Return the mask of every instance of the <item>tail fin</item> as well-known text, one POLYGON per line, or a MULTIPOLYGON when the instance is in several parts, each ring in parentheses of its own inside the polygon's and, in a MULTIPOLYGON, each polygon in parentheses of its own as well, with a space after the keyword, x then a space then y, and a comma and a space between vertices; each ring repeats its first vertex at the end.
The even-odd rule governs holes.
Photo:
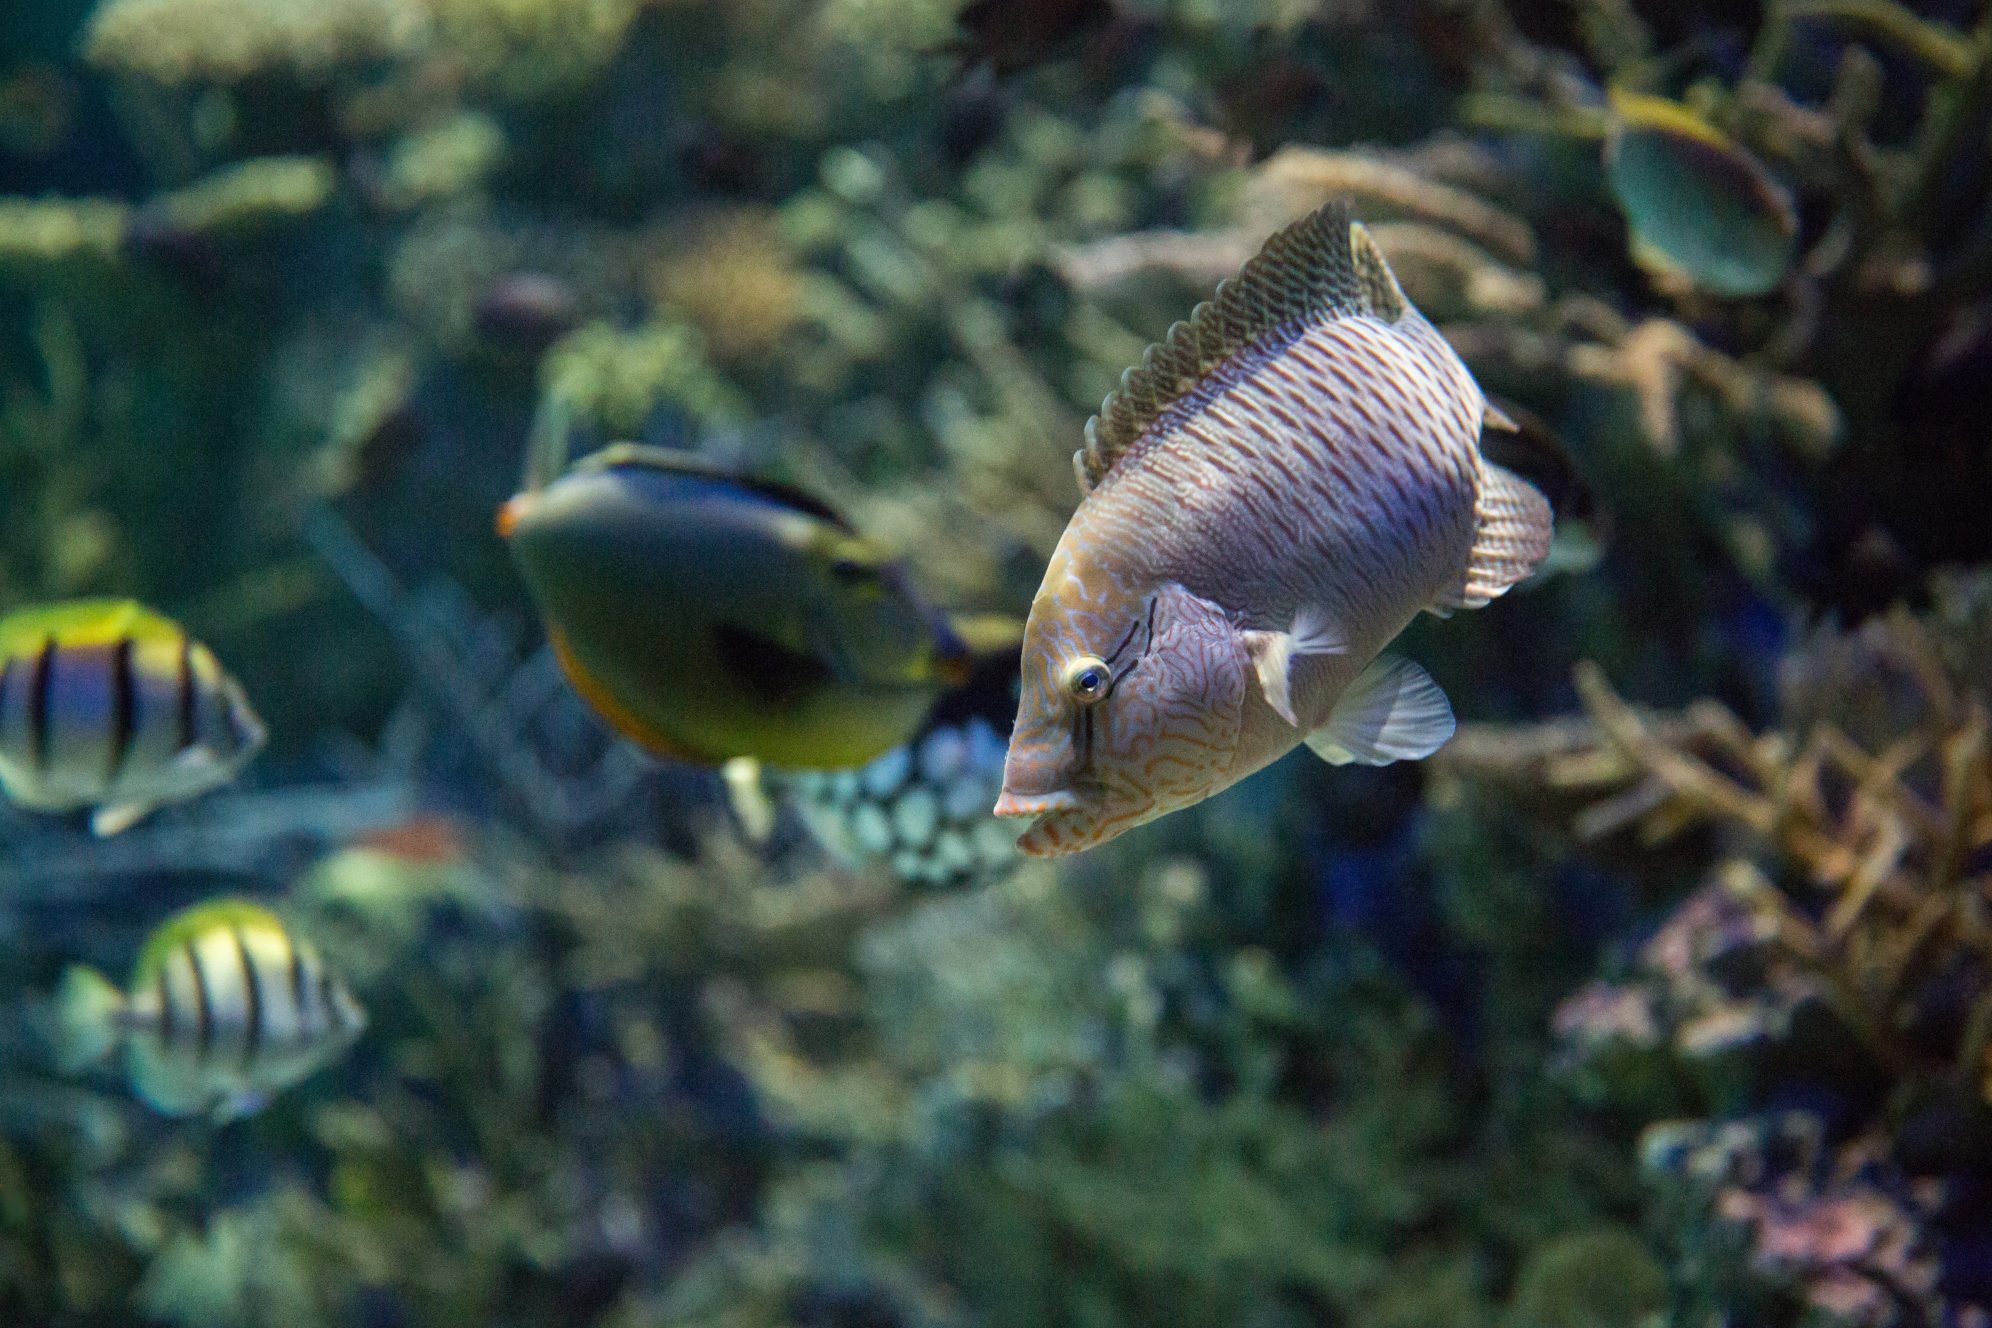
POLYGON ((75 964, 65 971, 57 998, 56 1015, 56 1053, 59 1066, 64 1074, 73 1074, 107 1059, 118 1044, 122 1031, 120 1018, 126 1005, 124 995, 97 970, 75 964))

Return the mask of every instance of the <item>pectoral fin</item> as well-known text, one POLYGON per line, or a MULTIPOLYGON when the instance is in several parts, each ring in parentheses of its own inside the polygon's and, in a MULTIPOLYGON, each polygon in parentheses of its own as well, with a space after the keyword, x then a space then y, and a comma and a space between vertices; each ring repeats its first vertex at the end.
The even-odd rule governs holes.
POLYGON ((1246 649, 1253 663, 1267 703, 1288 723, 1299 727, 1291 696, 1291 661, 1298 655, 1347 653, 1347 637, 1326 611, 1312 605, 1304 605, 1298 610, 1290 631, 1247 631, 1242 634, 1246 649))
POLYGON ((115 836, 130 828, 154 810, 154 804, 143 802, 131 802, 101 807, 94 812, 91 819, 91 828, 94 835, 103 838, 115 836))
POLYGON ((760 760, 750 757, 738 757, 724 763, 720 771, 729 802, 748 842, 757 846, 765 843, 773 831, 776 818, 776 808, 763 781, 763 769, 760 760))
POLYGON ((1456 724, 1446 695, 1420 666, 1402 657, 1380 655, 1340 696, 1328 722, 1304 739, 1311 750, 1332 764, 1359 763, 1377 765, 1429 756, 1452 736, 1456 724))

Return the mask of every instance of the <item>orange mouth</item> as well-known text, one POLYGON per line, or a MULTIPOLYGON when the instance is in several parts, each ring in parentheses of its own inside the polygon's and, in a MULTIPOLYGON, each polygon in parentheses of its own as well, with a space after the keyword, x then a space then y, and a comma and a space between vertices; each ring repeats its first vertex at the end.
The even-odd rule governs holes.
POLYGON ((508 539, 513 535, 524 513, 528 500, 528 495, 521 494, 513 497, 501 505, 496 514, 495 523, 496 532, 501 538, 508 539))
POLYGON ((993 810, 994 816, 1006 818, 1045 815, 1056 812, 1070 810, 1079 806, 1079 797, 1068 789, 1039 795, 1015 795, 1006 790, 1002 793, 993 810))

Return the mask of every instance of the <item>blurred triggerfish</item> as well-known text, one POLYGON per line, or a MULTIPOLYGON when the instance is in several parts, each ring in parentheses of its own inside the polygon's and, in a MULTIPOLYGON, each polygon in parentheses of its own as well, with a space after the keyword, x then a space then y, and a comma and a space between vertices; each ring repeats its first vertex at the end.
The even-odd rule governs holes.
POLYGON ((189 799, 232 780, 264 744, 267 731, 238 683, 221 668, 213 653, 178 624, 130 600, 85 600, 19 610, 0 620, 0 785, 15 803, 53 812, 95 807, 92 825, 97 835, 114 835, 162 804, 189 799))
POLYGON ((1552 510, 1536 488, 1481 457, 1483 421, 1505 427, 1456 353, 1407 299, 1370 234, 1333 203, 1287 227, 1125 375, 1091 423, 1075 464, 1084 496, 1055 551, 1027 619, 1020 708, 1008 751, 998 815, 1035 818, 1018 845, 1034 856, 1077 852, 1213 795, 1304 742, 1327 761, 1378 764, 1425 757, 1449 739, 1455 725, 1444 693, 1417 664, 1379 653, 1422 608, 1441 615, 1487 603, 1527 575, 1549 551, 1552 510))

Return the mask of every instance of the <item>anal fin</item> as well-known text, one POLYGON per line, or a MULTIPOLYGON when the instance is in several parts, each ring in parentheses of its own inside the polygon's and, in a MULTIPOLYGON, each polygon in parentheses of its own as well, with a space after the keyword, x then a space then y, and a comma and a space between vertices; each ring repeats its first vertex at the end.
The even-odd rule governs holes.
POLYGON ((1483 606, 1529 575, 1547 557, 1553 533, 1553 514, 1548 500, 1531 483, 1495 464, 1483 461, 1480 493, 1477 505, 1478 527, 1463 581, 1456 589, 1430 606, 1434 612, 1483 606))
POLYGON ((1329 763, 1381 765, 1428 756, 1451 738, 1456 724, 1448 700, 1440 687, 1420 666, 1402 657, 1381 655, 1353 681, 1338 700, 1328 722, 1305 738, 1307 746, 1329 763))
POLYGON ((1243 634, 1246 649, 1253 661, 1263 694, 1269 705, 1289 724, 1299 726, 1291 695, 1291 667, 1294 656, 1345 653, 1349 644, 1340 627, 1326 611, 1314 605, 1302 605, 1297 613, 1289 631, 1248 631, 1243 634))

